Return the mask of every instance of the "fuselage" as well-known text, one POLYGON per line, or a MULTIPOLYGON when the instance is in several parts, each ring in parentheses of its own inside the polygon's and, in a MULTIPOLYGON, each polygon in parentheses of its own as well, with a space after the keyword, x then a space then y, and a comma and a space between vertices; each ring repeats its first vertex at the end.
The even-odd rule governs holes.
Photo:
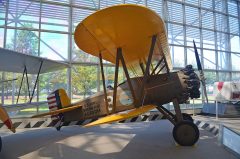
POLYGON ((120 84, 117 89, 116 104, 115 112, 113 112, 113 90, 109 89, 107 90, 108 108, 104 99, 104 92, 99 92, 94 95, 87 98, 81 101, 77 102, 77 104, 81 104, 82 107, 73 111, 68 112, 64 113, 64 121, 71 121, 89 119, 96 118, 115 113, 132 109, 138 107, 142 105, 152 104, 161 105, 171 102, 173 98, 177 98, 182 104, 187 101, 189 96, 185 96, 188 94, 188 85, 186 81, 189 78, 181 71, 176 72, 154 75, 149 76, 145 85, 144 86, 143 96, 141 96, 141 89, 142 85, 143 77, 139 77, 131 78, 130 80, 132 84, 134 92, 138 101, 138 105, 135 104, 134 100, 127 81, 120 84))

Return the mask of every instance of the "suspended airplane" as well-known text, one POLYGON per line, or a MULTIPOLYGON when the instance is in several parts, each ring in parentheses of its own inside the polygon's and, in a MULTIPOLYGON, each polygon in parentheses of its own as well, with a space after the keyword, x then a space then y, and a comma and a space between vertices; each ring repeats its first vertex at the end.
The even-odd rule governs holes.
MULTIPOLYGON (((83 126, 87 127, 124 120, 129 118, 134 117, 154 109, 158 110, 174 125, 173 132, 173 137, 178 144, 184 146, 190 146, 195 144, 199 138, 199 131, 190 115, 181 113, 180 104, 185 103, 191 98, 200 98, 200 80, 190 64, 180 71, 170 72, 172 67, 168 42, 164 22, 158 14, 148 8, 136 5, 128 5, 118 5, 103 9, 92 14, 85 19, 77 26, 74 34, 74 38, 77 45, 83 51, 99 58, 102 78, 103 91, 78 102, 72 104, 64 89, 59 89, 51 93, 47 98, 50 112, 33 116, 34 118, 50 115, 53 121, 57 123, 57 130, 60 130, 62 123, 66 122, 101 118, 83 126), (103 64, 103 59, 115 64, 115 71, 114 86, 106 88, 103 64), (120 67, 122 67, 126 77, 126 81, 119 84, 118 76, 120 67), (175 114, 172 113, 162 105, 173 102, 175 114), (130 77, 130 71, 134 75, 130 77)), ((196 53, 198 66, 202 66, 196 53)))
MULTIPOLYGON (((44 58, 39 57, 25 54, 10 50, 2 48, 0 48, 0 71, 13 72, 18 73, 22 73, 22 77, 20 86, 17 99, 17 103, 12 105, 0 105, 0 121, 2 121, 11 131, 15 133, 15 129, 10 118, 5 109, 5 107, 8 111, 10 109, 16 111, 30 107, 36 106, 43 103, 47 103, 45 102, 32 102, 40 74, 54 71, 69 67, 70 66, 66 64, 61 62, 58 62, 44 58), (18 101, 22 86, 23 82, 24 76, 26 76, 27 85, 29 97, 29 101, 28 103, 24 103, 18 104, 18 101), (32 92, 31 93, 29 88, 30 88, 28 80, 28 74, 37 74, 37 77, 32 90, 32 92)), ((0 81, 1 84, 4 84, 6 82, 17 80, 18 79, 9 79, 11 80, 6 80, 0 81)), ((0 151, 1 149, 1 137, 0 139, 0 151)))

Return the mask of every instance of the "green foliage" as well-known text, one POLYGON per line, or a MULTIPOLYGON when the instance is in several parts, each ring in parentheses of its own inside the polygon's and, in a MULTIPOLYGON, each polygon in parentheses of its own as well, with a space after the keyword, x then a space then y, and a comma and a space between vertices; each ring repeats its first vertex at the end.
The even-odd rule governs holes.
POLYGON ((214 72, 204 72, 204 75, 206 79, 206 84, 214 84, 212 83, 216 82, 216 73, 214 72))
POLYGON ((73 90, 72 88, 73 94, 83 94, 84 96, 93 94, 97 90, 93 90, 97 88, 97 68, 93 66, 75 66, 77 67, 73 67, 73 73, 72 80, 73 90))
MULTIPOLYGON (((35 34, 34 32, 26 30, 18 30, 16 33, 16 39, 13 37, 10 44, 7 44, 7 48, 10 49, 14 49, 16 51, 21 52, 26 54, 35 55, 37 56, 38 54, 38 38, 35 34)), ((24 27, 32 28, 32 24, 24 23, 23 26, 24 27)))
POLYGON ((42 94, 47 95, 51 93, 53 91, 60 88, 67 89, 67 73, 67 69, 64 69, 64 70, 42 74, 40 77, 39 86, 40 84, 40 90, 42 94))
MULTIPOLYGON (((82 95, 85 97, 87 96, 85 95, 90 95, 96 92, 97 86, 97 67, 93 66, 75 66, 73 67, 72 68, 72 93, 76 95, 82 95)), ((92 61, 91 59, 92 57, 94 62, 95 58, 88 55, 88 54, 81 52, 83 51, 78 50, 75 48, 73 48, 73 53, 77 58, 78 61, 89 62, 87 61, 92 61)))

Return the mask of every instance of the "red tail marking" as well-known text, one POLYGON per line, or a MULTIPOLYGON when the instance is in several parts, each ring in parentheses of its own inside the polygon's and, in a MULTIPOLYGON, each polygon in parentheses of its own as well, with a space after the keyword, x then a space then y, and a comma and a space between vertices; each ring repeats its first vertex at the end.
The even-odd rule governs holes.
POLYGON ((219 91, 221 91, 221 90, 223 86, 224 82, 218 82, 218 86, 217 86, 219 91))
POLYGON ((53 97, 48 97, 47 100, 55 99, 55 96, 51 96, 53 97))
POLYGON ((56 101, 55 101, 48 102, 49 105, 55 103, 56 103, 56 101))

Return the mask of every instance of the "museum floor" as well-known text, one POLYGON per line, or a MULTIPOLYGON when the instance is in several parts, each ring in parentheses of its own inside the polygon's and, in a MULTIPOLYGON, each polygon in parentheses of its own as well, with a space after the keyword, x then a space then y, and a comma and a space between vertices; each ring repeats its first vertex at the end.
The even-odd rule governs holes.
POLYGON ((0 159, 13 159, 17 158, 24 159, 45 159, 49 158, 54 159, 74 159, 78 158, 91 159, 161 159, 176 159, 174 158, 183 159, 193 158, 196 159, 211 159, 215 158, 222 159, 233 159, 237 158, 234 156, 220 145, 216 136, 206 130, 200 129, 200 138, 197 144, 192 147, 186 147, 176 146, 171 133, 173 126, 166 119, 153 122, 146 122, 103 125, 104 126, 89 128, 83 128, 76 126, 64 127, 59 133, 53 128, 32 129, 27 131, 20 131, 15 134, 2 133, 3 149, 0 155, 0 159))

